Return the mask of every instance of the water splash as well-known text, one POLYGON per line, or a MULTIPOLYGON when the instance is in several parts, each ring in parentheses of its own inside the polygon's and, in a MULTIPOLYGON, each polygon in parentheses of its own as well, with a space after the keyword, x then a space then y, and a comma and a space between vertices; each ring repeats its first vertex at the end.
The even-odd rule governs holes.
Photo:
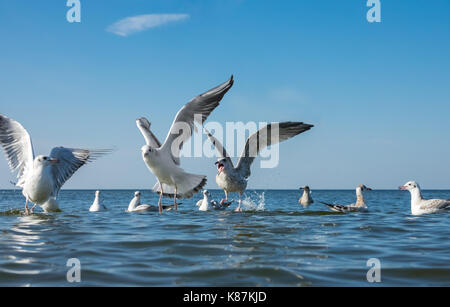
POLYGON ((242 201, 242 210, 245 211, 264 211, 265 209, 265 195, 263 191, 260 195, 255 190, 251 196, 245 194, 245 198, 242 201))

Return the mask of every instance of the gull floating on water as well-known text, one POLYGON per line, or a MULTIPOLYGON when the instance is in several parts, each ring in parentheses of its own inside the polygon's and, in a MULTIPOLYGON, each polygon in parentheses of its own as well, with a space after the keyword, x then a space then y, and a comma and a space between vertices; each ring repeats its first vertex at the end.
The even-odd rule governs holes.
MULTIPOLYGON (((150 211, 156 211, 160 210, 156 206, 147 204, 141 204, 140 201, 141 194, 138 190, 134 193, 134 197, 130 202, 127 211, 129 212, 150 211)), ((163 210, 171 210, 174 206, 172 205, 162 205, 163 210)))
POLYGON ((233 75, 228 81, 194 98, 179 110, 176 115, 165 141, 162 145, 156 137, 150 130, 150 122, 145 118, 139 118, 136 122, 138 128, 144 136, 146 143, 142 148, 142 156, 144 161, 151 172, 157 177, 158 181, 152 190, 160 194, 160 198, 158 204, 160 214, 162 211, 162 196, 174 197, 174 206, 176 211, 178 205, 176 201, 177 198, 190 198, 206 184, 206 176, 187 173, 180 166, 180 152, 183 145, 192 135, 192 130, 196 129, 195 123, 201 124, 219 104, 219 103, 226 93, 233 86, 233 75))
POLYGON ((307 207, 314 202, 311 196, 311 192, 309 186, 305 186, 300 188, 301 189, 304 191, 301 197, 298 201, 298 203, 302 205, 306 208, 307 207))
POLYGON ((332 204, 321 202, 324 204, 332 210, 338 212, 361 212, 368 211, 368 207, 365 203, 363 195, 363 191, 369 190, 373 189, 369 188, 362 184, 361 184, 357 186, 356 191, 357 200, 355 204, 347 205, 332 204))
POLYGON ((22 193, 26 199, 25 206, 25 214, 31 213, 36 205, 40 205, 44 210, 59 210, 56 200, 59 191, 65 182, 83 165, 111 151, 109 150, 94 150, 57 147, 53 148, 49 156, 39 155, 35 157, 32 144, 31 138, 28 133, 21 124, 14 120, 0 114, 0 144, 3 148, 12 171, 18 171, 17 175, 18 181, 16 185, 22 188, 22 193), (29 210, 27 205, 29 201, 35 205, 29 210))
POLYGON ((106 206, 101 203, 99 198, 100 194, 100 191, 97 190, 95 193, 95 198, 93 204, 90 206, 89 211, 92 212, 96 212, 103 211, 107 210, 106 206))
POLYGON ((199 211, 208 211, 209 207, 209 201, 208 196, 210 196, 210 193, 206 190, 204 190, 203 193, 204 196, 202 200, 199 200, 197 203, 198 208, 199 206, 199 211))
POLYGON ((222 201, 228 201, 228 193, 233 192, 239 192, 239 198, 238 206, 234 211, 241 212, 241 198, 247 186, 247 180, 251 174, 250 169, 251 165, 255 158, 262 149, 268 146, 273 145, 293 137, 301 133, 311 129, 313 125, 302 123, 304 122, 282 122, 280 123, 271 123, 262 128, 250 136, 246 141, 245 148, 239 159, 236 168, 233 164, 223 145, 205 129, 206 133, 218 152, 220 157, 216 163, 218 171, 216 178, 216 183, 225 191, 225 199, 222 201), (272 136, 272 129, 278 129, 278 135, 272 136))
POLYGON ((417 183, 413 181, 409 181, 404 185, 399 187, 399 189, 404 190, 408 190, 411 195, 411 213, 414 215, 419 215, 433 213, 437 213, 446 211, 450 211, 450 200, 434 199, 424 200, 421 194, 420 187, 417 183))

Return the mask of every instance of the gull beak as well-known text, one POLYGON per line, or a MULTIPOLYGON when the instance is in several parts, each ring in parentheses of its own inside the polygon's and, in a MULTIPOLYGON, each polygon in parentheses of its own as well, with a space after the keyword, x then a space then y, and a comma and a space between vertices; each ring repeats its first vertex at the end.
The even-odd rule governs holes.
POLYGON ((366 189, 370 191, 371 189, 372 191, 372 188, 366 187, 366 189))
POLYGON ((53 163, 57 163, 60 161, 58 159, 54 158, 53 158, 49 160, 49 162, 53 163))
POLYGON ((220 162, 218 161, 214 163, 216 165, 220 162))
POLYGON ((399 186, 399 189, 402 190, 406 190, 406 187, 404 186, 399 186))

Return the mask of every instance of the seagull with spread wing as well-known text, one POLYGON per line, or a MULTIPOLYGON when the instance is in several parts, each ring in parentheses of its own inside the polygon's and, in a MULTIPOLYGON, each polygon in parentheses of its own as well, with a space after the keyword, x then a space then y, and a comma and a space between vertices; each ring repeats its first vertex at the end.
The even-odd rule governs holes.
POLYGON ((216 184, 225 191, 225 199, 222 199, 221 204, 226 204, 228 199, 228 193, 233 192, 239 192, 239 198, 238 206, 234 211, 241 212, 241 198, 247 186, 247 180, 251 174, 250 169, 251 165, 255 158, 263 148, 273 145, 293 137, 303 132, 310 130, 314 126, 301 122, 283 122, 279 123, 271 123, 262 128, 250 136, 246 141, 245 148, 235 168, 230 157, 221 143, 205 129, 206 133, 218 152, 219 158, 216 163, 218 171, 216 178, 216 184))
POLYGON ((32 213, 35 206, 40 205, 46 212, 48 207, 55 211, 58 209, 56 199, 61 188, 66 181, 83 165, 109 152, 109 150, 94 150, 57 147, 53 148, 49 156, 39 155, 35 157, 30 135, 19 122, 0 114, 0 144, 3 148, 12 171, 17 171, 17 175, 18 181, 15 185, 22 188, 22 193, 26 199, 25 206, 25 214, 32 213), (29 201, 35 205, 29 210, 27 205, 29 201), (52 206, 46 206, 49 202, 52 206))
POLYGON ((156 176, 158 181, 152 190, 160 195, 158 206, 160 214, 162 211, 162 196, 173 197, 175 210, 177 210, 177 198, 190 198, 206 184, 206 176, 187 173, 180 166, 180 152, 184 143, 191 137, 196 123, 202 125, 203 122, 219 104, 221 100, 233 84, 233 75, 229 80, 222 84, 194 98, 181 108, 176 115, 165 141, 163 145, 150 130, 150 123, 146 118, 142 117, 136 120, 137 127, 143 135, 146 143, 141 149, 144 162, 152 173, 156 176))

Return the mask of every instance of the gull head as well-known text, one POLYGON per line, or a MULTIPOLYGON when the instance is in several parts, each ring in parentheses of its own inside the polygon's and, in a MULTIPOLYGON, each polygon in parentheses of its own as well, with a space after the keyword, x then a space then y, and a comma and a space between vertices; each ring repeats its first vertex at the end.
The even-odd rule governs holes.
POLYGON ((48 166, 59 162, 59 160, 54 158, 51 158, 47 156, 42 155, 38 155, 34 160, 34 164, 37 166, 48 166))
POLYGON ((95 192, 95 196, 98 197, 99 197, 100 193, 100 191, 98 190, 95 192))
POLYGON ((137 191, 134 193, 134 197, 140 197, 141 195, 140 191, 137 191))
POLYGON ((400 190, 407 190, 411 192, 412 191, 418 189, 420 189, 419 185, 414 181, 410 181, 408 182, 402 186, 399 187, 400 190))
POLYGON ((217 166, 218 173, 219 175, 222 171, 227 170, 231 167, 229 163, 229 160, 225 158, 220 158, 222 159, 218 159, 216 163, 215 161, 215 165, 217 166))
POLYGON ((148 145, 143 145, 141 149, 143 158, 147 158, 151 157, 154 152, 155 152, 154 148, 152 148, 152 147, 148 145))
POLYGON ((372 189, 362 184, 361 184, 357 186, 357 189, 361 189, 359 190, 364 191, 372 190, 372 189))
POLYGON ((309 192, 310 190, 309 186, 302 186, 304 187, 300 187, 299 189, 303 189, 304 191, 309 192))
POLYGON ((206 196, 210 196, 210 192, 209 191, 205 189, 204 191, 203 189, 203 195, 206 196))

